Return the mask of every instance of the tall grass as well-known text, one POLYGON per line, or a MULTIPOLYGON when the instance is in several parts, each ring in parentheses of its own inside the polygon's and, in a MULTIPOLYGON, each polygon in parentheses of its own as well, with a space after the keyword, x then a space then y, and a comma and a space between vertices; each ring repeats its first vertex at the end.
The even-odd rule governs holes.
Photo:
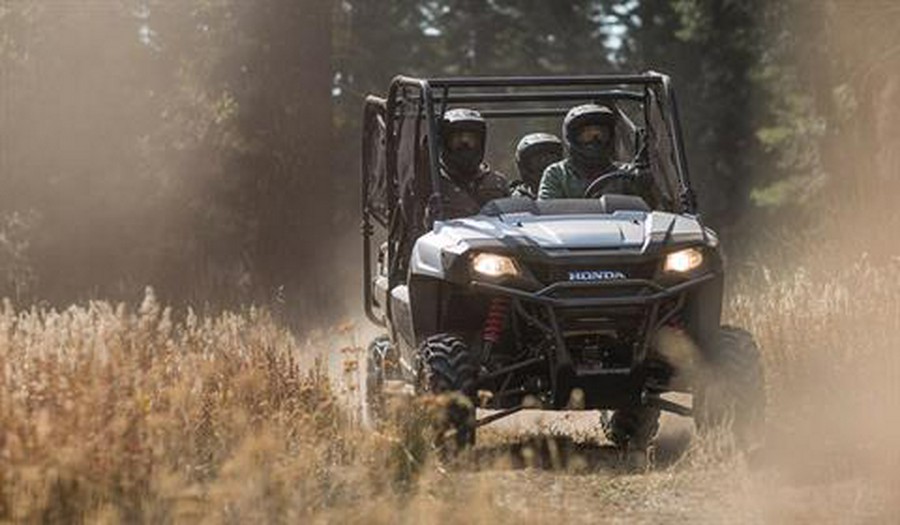
MULTIPOLYGON (((312 519, 393 523, 410 509, 440 522, 450 518, 434 495, 444 490, 442 470, 428 463, 427 405, 406 407, 406 417, 376 432, 362 431, 357 414, 339 400, 340 388, 359 388, 351 382, 329 379, 328 355, 313 357, 309 346, 275 324, 265 312, 255 309, 200 318, 190 311, 178 321, 148 293, 138 309, 96 301, 59 312, 37 308, 18 310, 7 300, 0 310, 0 521, 33 522, 306 522, 312 519)), ((346 373, 353 378, 358 348, 344 351, 346 373)))
POLYGON ((737 287, 730 301, 729 316, 731 321, 749 328, 757 337, 763 350, 767 374, 770 453, 779 454, 778 461, 799 476, 820 481, 851 476, 886 476, 897 481, 900 467, 900 456, 895 445, 900 439, 900 319, 900 265, 896 260, 876 265, 864 255, 842 266, 822 260, 776 279, 766 270, 759 270, 755 282, 746 281, 737 287))
POLYGON ((320 366, 302 370, 297 361, 296 342, 259 310, 202 319, 191 313, 176 323, 149 291, 138 311, 97 301, 60 312, 35 308, 18 311, 6 301, 0 319, 0 517, 13 520, 100 519, 156 521, 217 513, 263 520, 326 506, 340 483, 332 466, 348 461, 346 423, 320 366))
MULTIPOLYGON (((177 319, 148 293, 139 308, 95 302, 61 311, 17 307, 6 300, 0 310, 0 521, 302 522, 325 521, 507 522, 559 516, 554 512, 509 512, 509 502, 523 499, 475 475, 451 475, 428 459, 421 419, 414 417, 376 432, 361 430, 356 415, 337 399, 340 393, 323 360, 310 359, 310 350, 259 309, 202 318, 190 312, 177 319)), ((900 462, 895 444, 900 435, 896 404, 900 397, 900 358, 896 335, 900 313, 900 265, 875 266, 863 259, 835 274, 798 269, 792 276, 776 278, 761 270, 732 289, 726 318, 753 331, 760 341, 767 370, 769 446, 763 458, 793 479, 814 479, 821 483, 861 478, 895 483, 900 462)), ((668 468, 667 477, 703 481, 708 463, 685 461, 668 468)), ((600 495, 612 510, 637 489, 629 482, 610 482, 605 486, 623 488, 621 496, 600 495)), ((650 484, 638 491, 643 498, 666 487, 650 484)), ((355 350, 350 349, 345 373, 354 376, 355 350)), ((686 490, 681 483, 673 489, 676 496, 686 490)))

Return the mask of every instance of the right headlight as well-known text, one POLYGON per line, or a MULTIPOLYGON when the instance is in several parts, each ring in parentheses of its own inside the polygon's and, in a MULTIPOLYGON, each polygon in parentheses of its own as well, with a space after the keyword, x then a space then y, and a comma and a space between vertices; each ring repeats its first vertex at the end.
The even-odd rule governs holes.
POLYGON ((520 272, 516 263, 512 258, 502 255, 487 253, 480 253, 473 257, 471 263, 471 269, 476 273, 483 276, 492 278, 509 277, 513 277, 518 276, 520 272))
POLYGON ((703 254, 698 248, 687 248, 668 254, 665 260, 664 267, 664 271, 674 273, 686 273, 699 267, 703 262, 703 254))

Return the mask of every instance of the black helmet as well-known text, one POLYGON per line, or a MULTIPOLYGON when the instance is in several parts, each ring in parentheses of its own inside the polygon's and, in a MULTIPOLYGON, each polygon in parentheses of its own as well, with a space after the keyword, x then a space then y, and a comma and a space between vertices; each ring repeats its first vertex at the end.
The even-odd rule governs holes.
POLYGON ((484 157, 486 134, 486 123, 482 116, 475 110, 459 108, 447 111, 442 117, 440 132, 440 161, 442 166, 452 178, 470 178, 477 174, 484 157))
POLYGON ((562 159, 563 155, 563 143, 557 136, 546 133, 533 133, 523 137, 518 143, 515 156, 519 175, 524 182, 535 190, 538 186, 543 172, 547 166, 562 159))
POLYGON ((564 140, 570 156, 575 165, 583 169, 600 168, 605 167, 612 163, 615 146, 615 133, 616 115, 609 107, 593 104, 585 104, 571 109, 566 116, 563 123, 563 132, 564 140))

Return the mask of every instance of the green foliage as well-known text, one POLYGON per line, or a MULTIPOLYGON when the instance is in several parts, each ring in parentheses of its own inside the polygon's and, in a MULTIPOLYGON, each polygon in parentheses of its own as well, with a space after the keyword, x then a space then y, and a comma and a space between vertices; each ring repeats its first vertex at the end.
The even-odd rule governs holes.
POLYGON ((785 2, 769 5, 765 13, 764 38, 766 45, 754 70, 753 80, 766 95, 767 103, 763 115, 764 122, 758 126, 757 137, 765 151, 773 158, 773 170, 758 177, 754 200, 759 205, 782 205, 810 200, 820 187, 825 170, 820 148, 827 131, 828 124, 817 103, 815 90, 809 89, 811 83, 816 81, 811 70, 803 64, 816 58, 809 53, 821 53, 819 47, 824 44, 817 36, 808 32, 823 22, 819 13, 802 2, 785 2), (798 24, 797 17, 804 18, 804 24, 798 24))
POLYGON ((679 97, 692 179, 699 193, 701 210, 712 223, 719 226, 733 223, 746 208, 754 181, 766 160, 754 135, 760 119, 756 109, 761 92, 751 77, 763 45, 760 33, 760 11, 764 5, 726 0, 643 0, 627 4, 628 8, 620 11, 620 19, 627 27, 625 44, 621 52, 623 62, 631 65, 631 69, 656 69, 672 74, 679 97))

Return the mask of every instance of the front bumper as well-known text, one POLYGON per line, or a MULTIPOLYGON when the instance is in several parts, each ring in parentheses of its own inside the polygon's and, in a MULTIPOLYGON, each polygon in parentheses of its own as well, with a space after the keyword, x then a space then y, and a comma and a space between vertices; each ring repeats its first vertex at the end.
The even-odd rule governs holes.
POLYGON ((482 281, 471 281, 470 286, 474 291, 493 296, 503 296, 511 299, 515 310, 543 332, 553 346, 547 357, 551 385, 552 403, 555 408, 563 408, 569 404, 573 391, 579 389, 585 408, 602 409, 639 405, 647 382, 646 369, 642 366, 645 361, 653 335, 678 313, 679 306, 665 310, 659 307, 668 301, 678 301, 680 306, 686 294, 719 277, 716 272, 706 272, 667 287, 653 281, 641 279, 630 279, 596 282, 557 282, 534 292, 482 281), (643 319, 642 332, 636 340, 630 366, 621 368, 591 369, 579 368, 573 360, 573 354, 567 347, 560 320, 573 310, 598 309, 628 310, 643 319), (544 312, 542 319, 528 313, 526 305, 544 312), (575 293, 577 297, 566 296, 575 293))
POLYGON ((499 295, 556 308, 635 306, 647 306, 665 301, 715 278, 716 273, 705 273, 669 287, 664 287, 653 281, 642 279, 626 279, 611 281, 587 282, 560 282, 549 285, 535 292, 530 292, 507 286, 481 281, 472 281, 468 284, 474 290, 495 295, 499 295), (575 290, 585 291, 586 290, 609 291, 627 288, 641 288, 645 293, 611 297, 607 296, 568 298, 558 296, 560 292, 575 290))

